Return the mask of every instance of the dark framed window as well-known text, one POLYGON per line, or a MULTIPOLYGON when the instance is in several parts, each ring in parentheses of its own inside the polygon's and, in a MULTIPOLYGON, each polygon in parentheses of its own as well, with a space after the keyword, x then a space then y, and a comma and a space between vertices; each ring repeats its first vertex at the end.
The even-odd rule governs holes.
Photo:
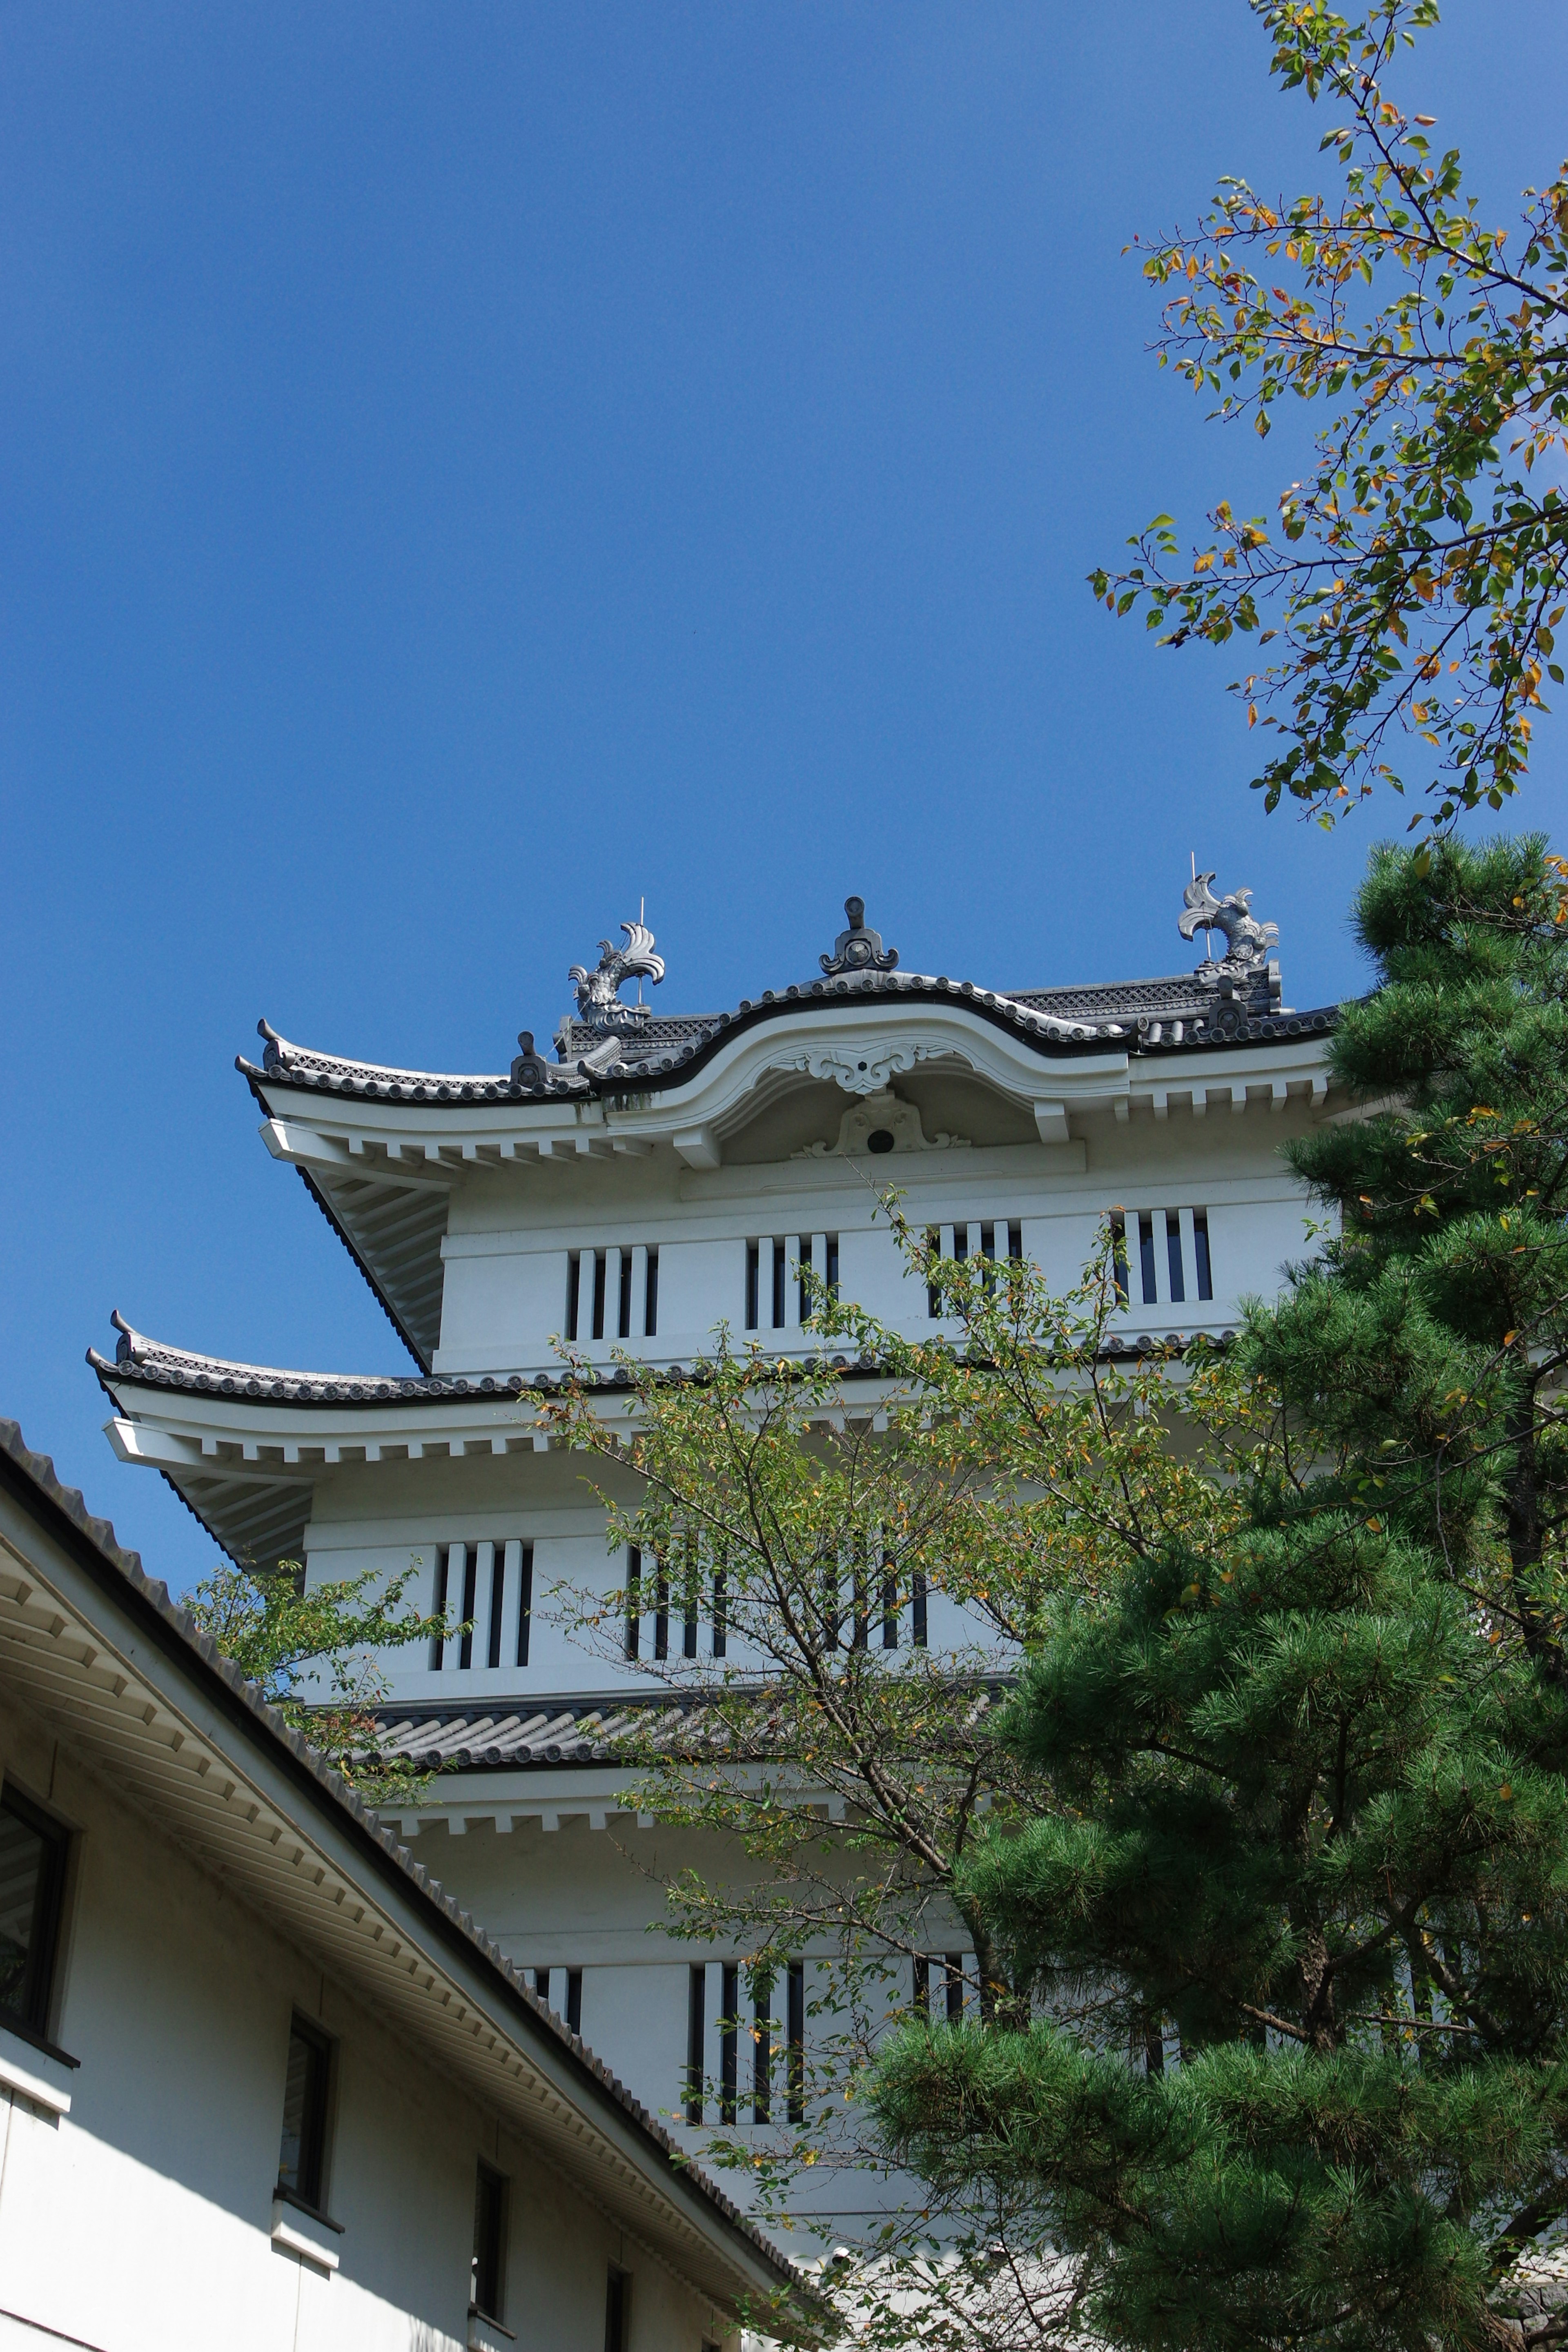
POLYGON ((67 1830, 21 1793, 7 1786, 0 1795, 0 2018, 39 2038, 47 2034, 69 1837, 67 1830))
POLYGON ((579 1968, 567 1970, 566 2000, 566 2021, 570 2032, 580 2036, 582 2028, 582 2001, 583 1970, 579 1968))
POLYGON ((328 2037, 312 2024, 297 2016, 291 2021, 288 2052, 278 2185, 320 2212, 324 2207, 326 2144, 332 2044, 328 2037))
POLYGON ((631 2274, 613 2263, 608 2269, 606 2295, 605 2352, 627 2352, 629 2331, 631 2274))
POLYGON ((480 2158, 477 2171, 473 2252, 469 2301, 471 2309, 496 2321, 503 2318, 508 2183, 505 2176, 480 2158))

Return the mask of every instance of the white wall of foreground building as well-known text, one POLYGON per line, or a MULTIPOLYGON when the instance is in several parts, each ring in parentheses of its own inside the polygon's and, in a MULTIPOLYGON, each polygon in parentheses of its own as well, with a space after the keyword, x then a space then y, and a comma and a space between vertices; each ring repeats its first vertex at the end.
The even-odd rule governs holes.
POLYGON ((515 1986, 447 1901, 329 1786, 317 1766, 190 1639, 157 1589, 58 1505, 7 1424, 0 1462, 0 1802, 21 1794, 69 1836, 60 1940, 43 2022, 0 2016, 0 2344, 76 2343, 101 2352, 174 2352, 218 2343, 259 2352, 332 2347, 432 2352, 466 2345, 603 2352, 610 2268, 630 2273, 628 2352, 696 2352, 736 2333, 735 2299, 781 2284, 781 2266, 609 2077, 515 1986), (323 2210, 276 2197, 290 2021, 299 2017, 331 2038, 332 2055, 323 2210), (500 2325, 468 2310, 479 2160, 506 2176, 509 2209, 500 2325))

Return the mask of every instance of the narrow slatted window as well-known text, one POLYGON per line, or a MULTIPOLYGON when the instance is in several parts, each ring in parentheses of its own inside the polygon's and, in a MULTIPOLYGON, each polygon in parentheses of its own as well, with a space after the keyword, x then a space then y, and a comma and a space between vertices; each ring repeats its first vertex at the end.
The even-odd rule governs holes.
POLYGON ((529 1663, 531 1638, 533 1568, 533 1547, 531 1541, 521 1544, 519 1608, 516 1649, 516 1664, 525 1668, 529 1663))
POLYGON ((1194 1252, 1198 1299, 1212 1300, 1213 1293, 1209 1231, 1206 1211, 1197 1210, 1194 1215, 1194 1252))
POLYGON ((755 1331, 759 1327, 760 1243, 749 1240, 747 1246, 745 1316, 745 1329, 755 1331))
POLYGON ((1142 1292, 1142 1304, 1157 1303, 1157 1294, 1152 1217, 1151 1213, 1141 1213, 1138 1221, 1142 1292))
POLYGON ((695 1538, 688 1540, 684 1554, 682 1586, 682 1612, 683 1621, 682 1656, 689 1660, 698 1656, 700 1594, 700 1570, 695 1538))
POLYGON ((569 1343, 576 1341, 578 1338, 582 1280, 582 1261, 580 1252, 571 1252, 568 1257, 568 1268, 566 1310, 566 1337, 569 1343))
POLYGON ((689 2126, 700 2126, 704 2118, 704 2068, 706 1969, 703 1964, 694 1964, 689 1969, 688 2044, 684 2105, 685 2120, 689 2126))
POLYGON ((623 1249, 620 1260, 617 1308, 617 1336, 624 1339, 631 1337, 632 1287, 632 1252, 628 1249, 623 1249))
POLYGON ((645 1334, 650 1337, 657 1336, 658 1292, 658 1249, 650 1245, 647 1252, 645 1283, 645 1334))
POLYGON ((724 1963, 721 1971, 721 2124, 731 2127, 737 2121, 739 1969, 735 1963, 724 1963))
POLYGON ((492 1669, 500 1666, 502 1633, 502 1618, 505 1596, 506 1545, 503 1540, 494 1545, 490 1588, 487 1657, 487 1664, 492 1669))
POLYGON ((668 1584, 664 1564, 662 1559, 656 1561, 655 1591, 655 1660, 667 1660, 668 1655, 668 1584))
POLYGON ((787 1982, 787 2035, 786 2071, 787 2118, 794 2125, 805 2121, 805 1974, 804 1962, 797 1960, 788 1963, 787 1982))
POLYGON ((913 1645, 922 1649, 928 1646, 927 1584, 923 1570, 916 1570, 913 1573, 911 1582, 911 1635, 913 1645))
POLYGON ((605 1252, 596 1250, 593 1255, 593 1276, 592 1336, 595 1340, 605 1337, 605 1252))
POLYGON ((464 1629, 460 1638, 459 1666, 463 1671, 471 1667, 473 1655, 473 1624, 475 1613, 478 1558, 476 1546, 459 1547, 452 1549, 463 1556, 462 1619, 464 1629))
POLYGON ((1114 1286, 1119 1303, 1124 1305, 1128 1302, 1130 1290, 1130 1272, 1125 1216, 1119 1213, 1111 1217, 1112 1253, 1111 1261, 1114 1286))
POLYGON ((763 1977, 754 1986, 752 2034, 753 2045, 752 2116, 754 2124, 766 2125, 771 2119, 773 2018, 772 1979, 763 1977))
POLYGON ((626 1590, 626 1657, 635 1661, 638 1657, 640 1646, 640 1596, 642 1557, 640 1548, 635 1545, 628 1548, 626 1590))
POLYGON ((950 1953, 945 1956, 946 1998, 946 2014, 950 2023, 962 2022, 964 2007, 964 1985, 961 1955, 950 1953))
MULTIPOLYGON (((436 1572, 431 1612, 437 1617, 445 1617, 447 1602, 448 1557, 447 1548, 438 1547, 436 1555, 436 1572)), ((432 1671, 440 1672, 443 1666, 445 1643, 442 1637, 438 1635, 431 1638, 429 1664, 432 1671)))
POLYGON ((1185 1287, 1182 1249, 1180 1213, 1173 1209, 1166 1212, 1167 1251, 1170 1300, 1173 1303, 1185 1302, 1185 1287))

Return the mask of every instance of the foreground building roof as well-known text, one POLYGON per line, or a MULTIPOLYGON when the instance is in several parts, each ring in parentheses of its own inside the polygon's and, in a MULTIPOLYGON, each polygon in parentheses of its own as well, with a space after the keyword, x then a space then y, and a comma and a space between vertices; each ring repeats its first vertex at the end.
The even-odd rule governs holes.
POLYGON ((540 2147, 657 2256, 725 2309, 801 2284, 792 2266, 611 2072, 530 1988, 521 1972, 195 1624, 41 1457, 28 1451, 15 1423, 0 1420, 0 1668, 87 1761, 131 1795, 182 1845, 308 1950, 316 1950, 373 2008, 540 2147))

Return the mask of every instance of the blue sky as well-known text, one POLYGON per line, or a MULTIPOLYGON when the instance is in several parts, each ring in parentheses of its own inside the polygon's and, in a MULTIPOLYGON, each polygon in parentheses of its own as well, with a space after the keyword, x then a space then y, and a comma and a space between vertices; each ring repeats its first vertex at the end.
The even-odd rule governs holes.
MULTIPOLYGON (((1124 243, 1192 215, 1222 171, 1274 192, 1319 184, 1318 117, 1267 81, 1264 38, 1240 0, 1065 5, 412 5, 412 0, 84 5, 0 8, 0 742, 7 853, 3 1408, 176 1587, 204 1571, 212 1548, 161 1481, 114 1464, 83 1349, 110 1343, 110 1307, 176 1343, 287 1365, 400 1369, 393 1334, 301 1185, 267 1157, 233 1059, 263 1012, 288 1035, 375 1059, 455 1069, 504 1068, 521 1025, 548 1035, 567 1002, 564 971, 645 898, 669 969, 661 1007, 701 1009, 809 973, 854 889, 907 962, 1006 986, 1183 969, 1175 922, 1191 850, 1280 925, 1288 998, 1314 1004, 1358 985, 1343 909, 1375 826, 1358 819, 1332 839, 1258 808, 1225 655, 1167 655, 1091 604, 1083 575, 1159 508, 1193 520, 1219 495, 1256 510, 1299 468, 1300 424, 1228 436, 1145 354, 1155 310, 1124 243)), ((1568 22, 1559 0, 1453 0, 1399 86, 1461 144, 1486 213, 1501 220, 1560 155, 1568 22)), ((1521 816, 1563 830, 1563 735, 1549 721, 1521 816)))

